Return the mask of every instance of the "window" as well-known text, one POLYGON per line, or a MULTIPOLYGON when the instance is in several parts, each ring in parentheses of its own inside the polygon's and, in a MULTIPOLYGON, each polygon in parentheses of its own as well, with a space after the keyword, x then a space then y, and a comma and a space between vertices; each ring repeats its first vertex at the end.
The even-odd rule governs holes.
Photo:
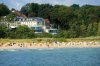
POLYGON ((42 32, 42 30, 35 30, 35 32, 42 32))
POLYGON ((57 30, 49 30, 50 33, 57 33, 57 30))

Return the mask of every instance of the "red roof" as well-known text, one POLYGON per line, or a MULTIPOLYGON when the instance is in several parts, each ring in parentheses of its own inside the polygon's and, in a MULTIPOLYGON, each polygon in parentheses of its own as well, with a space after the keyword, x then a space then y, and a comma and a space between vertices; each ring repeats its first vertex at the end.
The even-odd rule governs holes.
POLYGON ((46 24, 47 22, 49 25, 49 22, 50 24, 49 19, 44 19, 46 24))

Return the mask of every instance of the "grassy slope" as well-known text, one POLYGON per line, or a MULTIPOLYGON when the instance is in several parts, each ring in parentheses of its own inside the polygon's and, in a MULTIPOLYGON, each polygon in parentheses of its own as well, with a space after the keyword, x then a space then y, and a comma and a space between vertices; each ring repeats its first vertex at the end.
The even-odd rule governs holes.
POLYGON ((14 42, 19 43, 26 43, 39 42, 50 42, 54 41, 65 42, 76 41, 74 42, 83 41, 100 41, 100 36, 95 36, 97 37, 93 37, 79 38, 69 38, 71 39, 63 38, 41 38, 27 39, 0 39, 0 43, 14 42))

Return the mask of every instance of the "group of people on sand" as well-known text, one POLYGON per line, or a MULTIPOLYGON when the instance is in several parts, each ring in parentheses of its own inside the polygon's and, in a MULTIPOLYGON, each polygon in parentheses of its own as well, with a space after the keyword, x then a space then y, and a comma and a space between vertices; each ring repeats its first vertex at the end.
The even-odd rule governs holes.
POLYGON ((23 43, 15 43, 11 42, 13 43, 0 43, 0 47, 12 47, 16 45, 17 46, 21 47, 25 47, 25 44, 23 43))
POLYGON ((74 46, 72 47, 78 46, 76 47, 80 46, 78 47, 83 46, 91 46, 89 47, 94 46, 99 46, 100 48, 100 42, 59 42, 55 41, 50 43, 49 42, 43 43, 34 43, 36 42, 28 43, 14 43, 16 42, 8 43, 0 43, 0 47, 2 48, 3 46, 4 48, 7 47, 5 48, 9 47, 13 47, 26 48, 30 48, 31 47, 32 48, 37 47, 42 48, 40 47, 45 47, 49 48, 54 47, 70 47, 74 46))
MULTIPOLYGON (((25 48, 35 46, 41 46, 45 45, 42 43, 33 43, 35 42, 31 43, 17 43, 13 42, 11 43, 0 43, 0 47, 10 47, 17 46, 15 47, 25 48)), ((45 44, 48 48, 49 46, 49 44, 45 44)))

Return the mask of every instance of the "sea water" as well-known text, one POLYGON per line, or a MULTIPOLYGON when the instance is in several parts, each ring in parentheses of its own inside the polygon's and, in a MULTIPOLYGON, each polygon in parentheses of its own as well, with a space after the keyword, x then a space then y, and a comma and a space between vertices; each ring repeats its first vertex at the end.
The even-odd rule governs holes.
POLYGON ((63 48, 61 49, 27 49, 11 50, 0 50, 0 66, 100 66, 100 48, 65 48, 67 49, 63 48))

